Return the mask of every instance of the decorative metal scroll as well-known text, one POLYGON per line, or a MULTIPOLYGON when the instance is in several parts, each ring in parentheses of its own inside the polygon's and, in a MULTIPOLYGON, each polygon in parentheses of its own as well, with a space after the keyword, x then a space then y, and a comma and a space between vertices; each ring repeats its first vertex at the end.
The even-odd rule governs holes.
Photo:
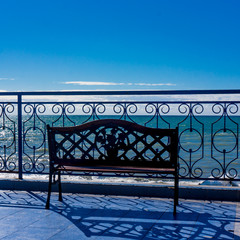
POLYGON ((10 115, 15 111, 15 106, 12 104, 7 103, 3 103, 1 104, 0 105, 0 122, 1 120, 0 127, 0 171, 16 171, 18 167, 18 163, 16 153, 17 153, 16 148, 16 117, 14 121, 14 116, 10 115))
POLYGON ((28 104, 24 106, 24 111, 27 115, 24 120, 23 125, 23 154, 24 154, 22 167, 25 172, 42 173, 45 169, 47 161, 44 157, 46 153, 46 124, 39 116, 39 114, 43 114, 46 110, 46 106, 42 104, 38 104, 32 103, 34 104, 28 104))
POLYGON ((183 103, 178 108, 180 113, 185 115, 184 119, 178 124, 179 128, 179 147, 180 145, 179 158, 181 159, 181 163, 179 171, 181 176, 184 177, 188 176, 191 178, 198 178, 203 175, 203 171, 199 164, 199 162, 203 159, 204 155, 204 124, 200 122, 197 118, 195 114, 201 114, 203 111, 203 107, 201 104, 183 103), (193 141, 189 141, 190 138, 193 141))
POLYGON ((231 118, 230 114, 233 115, 238 112, 238 105, 232 103, 224 104, 215 104, 212 109, 215 114, 221 114, 216 121, 211 124, 211 156, 213 160, 217 163, 216 167, 212 169, 212 175, 214 178, 233 179, 237 177, 239 173, 237 169, 233 166, 237 164, 239 148, 238 142, 239 136, 239 132, 238 123, 231 118), (229 144, 222 144, 227 143, 229 144))

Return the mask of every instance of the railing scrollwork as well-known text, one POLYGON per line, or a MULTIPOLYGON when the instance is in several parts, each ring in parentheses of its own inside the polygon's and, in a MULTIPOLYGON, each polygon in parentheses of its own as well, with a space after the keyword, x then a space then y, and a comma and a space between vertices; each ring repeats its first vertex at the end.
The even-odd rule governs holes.
MULTIPOLYGON (((180 177, 183 179, 218 179, 230 181, 240 181, 240 176, 239 141, 240 101, 174 101, 158 100, 126 101, 131 94, 137 95, 137 92, 123 92, 119 91, 116 95, 127 95, 120 102, 118 97, 116 101, 49 101, 45 102, 36 100, 29 102, 22 100, 26 95, 77 95, 77 94, 86 96, 91 95, 113 95, 113 92, 100 92, 72 92, 20 93, 15 93, 19 101, 0 102, 0 171, 5 172, 17 172, 21 169, 23 173, 39 173, 44 174, 48 172, 48 155, 46 129, 47 124, 54 126, 75 126, 93 120, 108 118, 122 119, 137 123, 145 126, 159 128, 179 128, 179 149, 180 177), (22 162, 18 159, 22 156, 22 162), (22 139, 21 144, 19 139, 22 139)), ((198 91, 199 94, 210 94, 214 93, 231 94, 231 93, 240 94, 240 91, 219 91, 198 91)), ((107 140, 101 135, 98 140, 99 150, 102 143, 107 150, 107 140)), ((167 93, 178 94, 193 94, 197 91, 171 91, 167 93)), ((162 95, 166 94, 166 92, 143 91, 138 94, 143 94, 150 95, 154 93, 162 95)), ((14 95, 14 93, 0 93, 0 96, 10 95, 14 95)), ((117 145, 120 152, 123 145, 117 145)), ((125 139, 123 144, 127 144, 125 139)))

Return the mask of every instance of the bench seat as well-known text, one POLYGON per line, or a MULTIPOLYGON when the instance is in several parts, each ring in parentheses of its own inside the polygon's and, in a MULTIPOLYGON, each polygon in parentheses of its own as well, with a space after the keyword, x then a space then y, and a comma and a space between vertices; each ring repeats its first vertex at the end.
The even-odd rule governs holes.
POLYGON ((55 167, 55 170, 58 171, 63 171, 90 172, 114 173, 133 173, 152 174, 172 174, 176 171, 175 170, 174 168, 150 168, 138 167, 118 166, 106 166, 102 165, 86 166, 69 166, 65 165, 63 166, 55 167))

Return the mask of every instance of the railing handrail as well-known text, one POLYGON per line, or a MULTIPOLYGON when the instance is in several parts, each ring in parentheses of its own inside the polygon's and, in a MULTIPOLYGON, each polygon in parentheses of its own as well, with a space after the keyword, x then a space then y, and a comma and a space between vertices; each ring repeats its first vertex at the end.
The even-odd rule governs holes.
POLYGON ((23 96, 36 95, 64 95, 68 94, 73 95, 193 95, 200 94, 198 95, 205 94, 240 94, 240 89, 232 89, 224 90, 220 89, 218 90, 214 89, 216 90, 116 90, 112 91, 104 90, 90 90, 74 91, 76 90, 68 91, 32 91, 34 92, 29 91, 4 92, 0 92, 0 96, 3 95, 13 95, 17 96, 19 95, 23 96))

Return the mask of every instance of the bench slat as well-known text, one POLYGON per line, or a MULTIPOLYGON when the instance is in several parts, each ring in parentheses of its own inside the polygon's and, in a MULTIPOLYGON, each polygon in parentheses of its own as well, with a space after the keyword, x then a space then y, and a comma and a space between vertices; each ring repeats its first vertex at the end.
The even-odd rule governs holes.
POLYGON ((101 172, 126 173, 137 173, 154 174, 152 173, 159 174, 172 174, 176 171, 175 170, 174 168, 151 168, 129 167, 117 166, 111 167, 102 165, 88 166, 68 166, 64 165, 66 166, 61 166, 54 168, 57 170, 66 171, 70 171, 89 172, 101 172))

